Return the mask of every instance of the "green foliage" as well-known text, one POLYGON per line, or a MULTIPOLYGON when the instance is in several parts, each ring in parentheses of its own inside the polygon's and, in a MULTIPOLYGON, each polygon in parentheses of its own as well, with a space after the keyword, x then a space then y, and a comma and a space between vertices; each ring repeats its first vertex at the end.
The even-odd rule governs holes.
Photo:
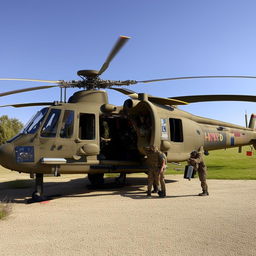
POLYGON ((0 117, 0 144, 2 144, 13 137, 22 129, 23 125, 19 120, 14 118, 10 118, 6 115, 4 115, 0 117))
POLYGON ((216 178, 221 179, 256 179, 256 160, 255 151, 253 152, 253 156, 246 156, 246 151, 252 150, 248 147, 244 147, 243 153, 238 153, 238 149, 234 149, 224 150, 213 151, 209 158, 206 157, 206 163, 208 167, 208 174, 209 178, 216 179, 216 178))
MULTIPOLYGON (((208 179, 239 179, 243 180, 250 179, 256 180, 256 152, 254 151, 252 156, 246 156, 246 151, 251 151, 250 147, 245 146, 242 153, 238 153, 238 149, 237 148, 222 150, 211 151, 209 156, 204 157, 208 172, 208 179)), ((170 164, 167 173, 170 174, 182 174, 183 176, 184 171, 184 167, 187 163, 184 163, 180 166, 174 166, 170 164), (179 168, 181 171, 175 171, 174 168, 179 168)))
POLYGON ((10 213, 10 207, 6 202, 5 204, 1 203, 0 204, 0 220, 6 218, 10 213))

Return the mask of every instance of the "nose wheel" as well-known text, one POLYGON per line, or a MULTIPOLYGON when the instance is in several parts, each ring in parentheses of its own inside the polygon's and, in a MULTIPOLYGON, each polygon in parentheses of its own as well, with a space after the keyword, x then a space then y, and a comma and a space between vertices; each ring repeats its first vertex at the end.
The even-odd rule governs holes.
POLYGON ((28 200, 28 203, 39 202, 45 201, 46 199, 47 198, 43 196, 43 176, 45 176, 41 173, 37 173, 36 175, 35 184, 35 190, 32 194, 32 198, 28 200))

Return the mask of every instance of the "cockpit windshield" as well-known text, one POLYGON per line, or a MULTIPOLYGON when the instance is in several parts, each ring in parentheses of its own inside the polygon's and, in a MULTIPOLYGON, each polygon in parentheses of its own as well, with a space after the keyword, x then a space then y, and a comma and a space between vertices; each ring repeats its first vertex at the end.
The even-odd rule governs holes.
POLYGON ((59 109, 51 109, 51 110, 42 128, 41 132, 41 136, 44 137, 55 137, 57 133, 58 123, 59 118, 61 113, 61 110, 59 109))
POLYGON ((43 120, 47 113, 49 108, 44 108, 42 109, 36 113, 34 117, 30 120, 21 132, 21 133, 26 134, 34 134, 38 129, 41 125, 43 120))

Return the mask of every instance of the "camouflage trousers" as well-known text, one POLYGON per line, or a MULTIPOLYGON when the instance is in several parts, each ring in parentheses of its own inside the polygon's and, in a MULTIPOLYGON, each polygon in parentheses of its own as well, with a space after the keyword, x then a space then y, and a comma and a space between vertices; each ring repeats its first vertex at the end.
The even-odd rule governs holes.
POLYGON ((204 191, 208 191, 208 186, 206 182, 206 179, 207 173, 205 168, 199 168, 198 171, 199 181, 200 179, 202 190, 204 191))
POLYGON ((150 194, 153 184, 157 189, 159 191, 166 191, 165 183, 164 178, 164 172, 160 173, 159 169, 155 168, 151 168, 153 169, 149 169, 148 174, 148 190, 147 190, 150 194), (159 185, 160 183, 160 187, 159 185))
POLYGON ((159 177, 161 189, 161 191, 166 191, 165 180, 163 179, 165 179, 164 175, 164 171, 162 172, 160 172, 159 177))

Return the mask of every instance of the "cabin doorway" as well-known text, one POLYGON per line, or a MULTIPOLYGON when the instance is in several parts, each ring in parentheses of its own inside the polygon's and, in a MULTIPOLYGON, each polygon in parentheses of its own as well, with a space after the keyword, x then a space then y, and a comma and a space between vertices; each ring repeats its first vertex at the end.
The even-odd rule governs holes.
POLYGON ((139 152, 137 148, 137 135, 133 124, 128 118, 120 116, 101 116, 100 119, 100 160, 108 160, 137 161, 140 156, 139 152))

